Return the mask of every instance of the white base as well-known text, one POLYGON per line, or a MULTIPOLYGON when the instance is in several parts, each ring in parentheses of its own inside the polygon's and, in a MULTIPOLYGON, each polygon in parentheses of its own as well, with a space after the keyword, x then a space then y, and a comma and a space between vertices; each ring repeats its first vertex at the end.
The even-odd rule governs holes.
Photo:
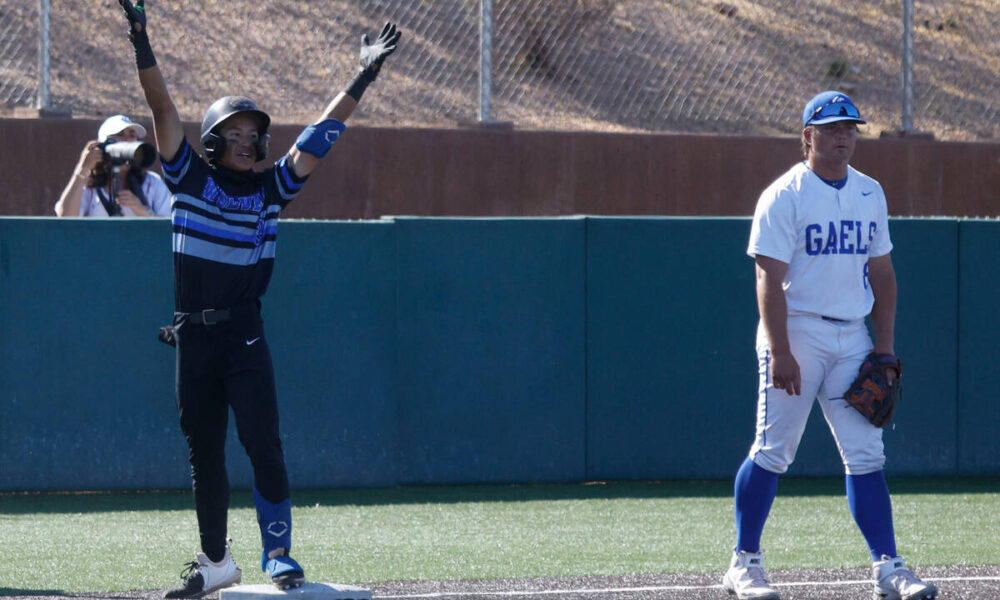
POLYGON ((370 590, 364 588, 343 584, 317 583, 306 583, 299 587, 283 591, 270 584, 248 585, 241 585, 220 590, 219 595, 220 600, 275 600, 279 599, 310 600, 371 600, 372 596, 370 590))

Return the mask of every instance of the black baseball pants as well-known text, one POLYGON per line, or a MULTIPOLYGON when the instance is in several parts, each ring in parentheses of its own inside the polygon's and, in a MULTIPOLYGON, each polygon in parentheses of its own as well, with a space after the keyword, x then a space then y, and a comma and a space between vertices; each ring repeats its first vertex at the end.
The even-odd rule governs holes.
POLYGON ((279 424, 273 368, 258 306, 251 304, 233 310, 230 321, 208 325, 185 322, 187 317, 175 316, 177 347, 176 393, 181 429, 188 443, 195 504, 203 552, 213 561, 221 560, 225 553, 230 492, 225 460, 225 444, 230 406, 233 412, 239 439, 252 463, 255 488, 270 502, 279 503, 289 498, 289 485, 279 433, 279 424))

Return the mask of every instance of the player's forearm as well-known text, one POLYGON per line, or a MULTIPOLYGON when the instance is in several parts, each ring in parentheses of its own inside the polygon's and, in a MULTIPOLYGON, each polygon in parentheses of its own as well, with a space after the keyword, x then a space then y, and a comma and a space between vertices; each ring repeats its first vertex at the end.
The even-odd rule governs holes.
POLYGON ((164 79, 158 65, 148 68, 138 70, 139 81, 147 103, 151 109, 154 125, 154 134, 158 152, 165 157, 172 158, 180 146, 184 133, 179 114, 171 98, 164 79))
POLYGON ((149 68, 137 70, 139 82, 143 92, 146 101, 153 113, 154 117, 159 114, 164 114, 170 112, 177 112, 169 93, 165 81, 158 66, 154 66, 149 68))
POLYGON ((875 352, 895 354, 894 347, 894 330, 896 310, 897 292, 894 278, 890 284, 886 283, 878 288, 874 285, 875 301, 871 315, 872 326, 875 339, 875 352))
POLYGON ((874 311, 872 314, 872 322, 875 338, 874 351, 880 353, 895 354, 894 345, 894 318, 885 316, 878 318, 874 311))
POLYGON ((868 280, 874 296, 874 303, 870 317, 875 338, 875 351, 894 354, 894 330, 898 292, 896 279, 890 255, 868 259, 868 280))
POLYGON ((762 322, 769 341, 770 350, 774 354, 790 354, 790 346, 787 327, 787 304, 783 289, 780 282, 770 282, 765 276, 763 280, 759 279, 757 287, 758 306, 762 322))
POLYGON ((757 256, 755 266, 756 292, 760 316, 773 354, 790 354, 790 346, 787 330, 787 304, 783 284, 784 278, 787 271, 787 264, 780 261, 763 256, 757 256))
POLYGON ((329 118, 336 119, 344 124, 358 105, 360 101, 353 98, 345 92, 342 91, 329 103, 317 123, 321 122, 329 118))

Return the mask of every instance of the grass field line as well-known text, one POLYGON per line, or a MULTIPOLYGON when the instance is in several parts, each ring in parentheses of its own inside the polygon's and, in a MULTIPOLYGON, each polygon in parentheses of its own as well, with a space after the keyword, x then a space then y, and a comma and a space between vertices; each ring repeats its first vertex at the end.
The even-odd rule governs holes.
MULTIPOLYGON (((673 591, 693 591, 715 589, 722 589, 720 584, 710 585, 679 585, 623 587, 541 590, 516 590, 494 591, 471 590, 393 595, 383 595, 373 594, 373 599, 396 600, 403 600, 431 598, 442 598, 476 596, 521 597, 571 595, 654 592, 673 591)), ((871 579, 859 580, 812 581, 790 582, 771 582, 772 587, 841 587, 871 585, 871 579)), ((1000 581, 1000 576, 959 576, 955 577, 926 577, 924 581, 937 582, 1000 581)))

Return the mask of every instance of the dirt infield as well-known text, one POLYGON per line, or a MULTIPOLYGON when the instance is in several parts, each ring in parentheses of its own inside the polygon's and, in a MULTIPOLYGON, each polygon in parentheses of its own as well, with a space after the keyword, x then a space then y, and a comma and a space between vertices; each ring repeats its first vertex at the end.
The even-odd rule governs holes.
MULTIPOLYGON (((549 598, 556 600, 720 600, 730 597, 719 584, 721 573, 705 574, 645 575, 630 576, 452 581, 393 582, 371 585, 373 599, 398 600, 438 599, 447 600, 495 600, 503 598, 518 600, 549 598)), ((834 600, 871 598, 870 573, 864 569, 843 570, 795 570, 771 572, 770 579, 784 600, 834 600)), ((980 567, 929 567, 918 569, 918 575, 939 585, 941 600, 986 600, 1000 598, 1000 566, 980 567)), ((55 590, 22 590, 0 587, 0 595, 18 600, 99 599, 150 600, 162 598, 162 590, 92 594, 63 594, 55 590)), ((213 600, 219 597, 215 594, 206 597, 213 600)))

